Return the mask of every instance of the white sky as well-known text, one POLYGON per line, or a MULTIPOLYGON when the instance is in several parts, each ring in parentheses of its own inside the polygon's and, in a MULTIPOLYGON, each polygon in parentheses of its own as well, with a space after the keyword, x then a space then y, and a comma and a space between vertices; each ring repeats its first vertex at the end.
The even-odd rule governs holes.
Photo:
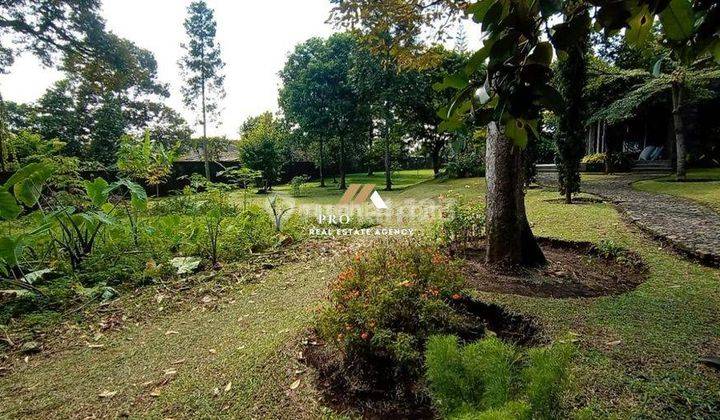
MULTIPOLYGON (((280 82, 278 74, 295 45, 313 36, 326 37, 335 30, 325 23, 331 8, 330 0, 208 0, 209 6, 214 9, 218 28, 217 38, 221 46, 223 59, 226 63, 225 72, 225 89, 227 93, 218 127, 209 128, 209 135, 224 135, 234 138, 242 121, 249 116, 277 108, 277 94, 280 82)), ((170 85, 171 95, 167 104, 182 112, 193 128, 196 117, 183 108, 180 92, 181 79, 177 63, 183 52, 179 44, 185 40, 183 23, 190 0, 104 0, 102 13, 110 30, 153 52, 158 63, 159 79, 170 85)), ((25 55, 17 59, 9 74, 0 76, 0 88, 5 99, 20 102, 32 102, 38 99, 51 84, 63 76, 57 70, 43 67, 33 56, 25 55)), ((467 23, 467 40, 471 49, 479 44, 477 25, 467 23)))

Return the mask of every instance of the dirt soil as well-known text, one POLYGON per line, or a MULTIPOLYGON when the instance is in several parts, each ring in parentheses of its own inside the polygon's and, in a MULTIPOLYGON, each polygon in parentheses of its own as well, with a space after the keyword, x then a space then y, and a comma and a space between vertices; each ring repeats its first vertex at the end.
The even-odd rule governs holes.
POLYGON ((591 243, 583 242, 571 242, 553 239, 537 238, 548 261, 546 266, 531 269, 521 268, 510 270, 505 267, 495 267, 484 264, 484 250, 480 248, 466 251, 456 256, 463 261, 463 272, 470 286, 482 291, 538 297, 562 298, 591 297, 622 294, 635 288, 648 278, 648 269, 637 254, 627 251, 617 258, 601 256, 591 243))

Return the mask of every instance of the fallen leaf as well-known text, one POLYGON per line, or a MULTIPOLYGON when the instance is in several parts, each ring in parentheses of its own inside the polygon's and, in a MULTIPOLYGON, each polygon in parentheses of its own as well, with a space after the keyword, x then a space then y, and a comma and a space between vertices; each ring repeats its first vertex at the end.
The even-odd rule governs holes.
POLYGON ((165 335, 175 335, 180 333, 178 332, 173 330, 169 330, 165 332, 165 335))
POLYGON ((117 393, 117 391, 111 391, 105 390, 99 394, 99 397, 104 398, 109 398, 115 396, 117 393))
POLYGON ((297 379, 297 380, 293 382, 290 386, 291 391, 292 390, 296 389, 300 386, 301 380, 302 379, 297 379))
POLYGON ((96 349, 97 348, 103 348, 104 346, 104 344, 92 344, 88 343, 87 346, 90 348, 96 349))
POLYGON ((214 354, 218 353, 217 352, 216 349, 209 349, 209 353, 214 354))
POLYGON ((170 376, 168 375, 173 375, 177 374, 177 370, 173 369, 166 369, 164 372, 164 374, 170 376))
POLYGON ((177 360, 173 362, 171 363, 175 365, 178 364, 182 364, 187 360, 185 359, 181 359, 177 360))
POLYGON ((232 382, 228 382, 224 389, 225 392, 229 392, 231 390, 232 386, 232 382))
POLYGON ((621 340, 617 340, 615 341, 607 342, 606 345, 611 346, 615 346, 621 343, 623 341, 621 340))

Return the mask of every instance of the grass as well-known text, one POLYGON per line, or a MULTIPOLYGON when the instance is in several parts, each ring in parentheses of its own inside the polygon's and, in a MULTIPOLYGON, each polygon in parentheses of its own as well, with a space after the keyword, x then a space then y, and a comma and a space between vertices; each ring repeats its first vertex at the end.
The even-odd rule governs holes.
MULTIPOLYGON (((99 340, 105 347, 92 349, 84 343, 95 338, 91 333, 78 334, 74 341, 34 357, 0 379, 0 418, 29 417, 42 418, 128 415, 132 417, 224 417, 235 418, 320 417, 333 414, 322 408, 305 368, 295 360, 304 329, 313 323, 315 308, 323 302, 327 284, 347 255, 322 255, 310 263, 292 263, 273 270, 260 282, 224 288, 220 304, 214 309, 198 304, 165 315, 160 312, 152 322, 129 322, 123 330, 105 334, 99 340), (158 396, 151 395, 154 387, 143 384, 164 379, 166 369, 178 370, 173 380, 158 388, 158 396), (97 396, 105 390, 118 393, 108 399, 97 396), (300 386, 289 389, 298 378, 300 386)), ((528 190, 527 206, 535 234, 596 243, 605 238, 637 251, 650 266, 650 279, 633 291, 621 295, 590 299, 550 299, 477 292, 479 297, 536 317, 551 339, 574 333, 580 353, 573 365, 573 387, 563 400, 569 406, 583 409, 589 418, 711 418, 720 416, 720 386, 716 372, 697 364, 697 357, 720 354, 720 270, 702 267, 676 256, 623 223, 612 206, 602 203, 567 205, 553 201, 559 196, 554 191, 528 190)), ((380 195, 396 200, 432 198, 448 194, 483 200, 484 180, 425 181, 408 176, 405 189, 380 195)), ((318 201, 334 202, 340 192, 315 193, 318 201)), ((160 305, 151 300, 146 311, 156 313, 160 305)))
POLYGON ((674 182, 674 176, 669 176, 651 180, 637 182, 633 185, 636 189, 655 193, 659 193, 682 197, 707 205, 716 211, 720 212, 720 168, 714 168, 710 169, 697 169, 688 171, 688 180, 703 180, 703 182, 674 182))

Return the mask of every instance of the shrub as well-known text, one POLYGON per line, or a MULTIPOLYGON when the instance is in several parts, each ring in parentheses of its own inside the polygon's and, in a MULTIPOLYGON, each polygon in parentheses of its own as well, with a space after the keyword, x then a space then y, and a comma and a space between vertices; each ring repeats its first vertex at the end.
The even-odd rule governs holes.
POLYGON ((605 163, 608 156, 604 153, 594 153, 596 154, 587 155, 582 158, 581 163, 586 164, 586 171, 591 172, 601 172, 605 170, 605 163))
POLYGON ((608 239, 602 239, 598 244, 594 246, 594 250, 602 257, 607 258, 617 259, 626 255, 626 250, 617 244, 613 241, 608 239))
POLYGON ((319 317, 318 328, 321 337, 337 346, 345 357, 345 366, 364 366, 356 382, 367 384, 369 388, 393 390, 401 394, 408 390, 403 385, 413 382, 422 376, 422 359, 426 341, 431 334, 452 332, 466 336, 483 330, 480 322, 453 309, 450 302, 461 297, 462 280, 457 271, 447 258, 431 248, 407 243, 385 243, 362 255, 357 255, 332 284, 331 305, 319 317))
POLYGON ((569 344, 557 343, 549 347, 529 349, 525 354, 520 354, 516 348, 492 336, 461 347, 456 336, 434 336, 429 339, 425 355, 426 373, 433 402, 443 415, 451 418, 494 419, 540 418, 545 419, 558 418, 562 393, 567 385, 567 373, 573 350, 569 344))
POLYGON ((448 161, 446 168, 446 173, 449 178, 481 177, 485 175, 485 168, 483 156, 481 150, 474 148, 469 148, 466 152, 458 154, 448 161))
POLYGON ((310 178, 304 175, 300 175, 302 176, 297 176, 293 177, 290 183, 290 192, 293 197, 297 197, 301 196, 304 192, 306 184, 309 179, 310 178))
POLYGON ((485 218, 484 203, 475 201, 463 202, 459 200, 455 200, 448 211, 447 218, 440 222, 440 229, 439 236, 441 245, 451 247, 452 251, 465 249, 473 246, 477 246, 485 234, 485 218))

